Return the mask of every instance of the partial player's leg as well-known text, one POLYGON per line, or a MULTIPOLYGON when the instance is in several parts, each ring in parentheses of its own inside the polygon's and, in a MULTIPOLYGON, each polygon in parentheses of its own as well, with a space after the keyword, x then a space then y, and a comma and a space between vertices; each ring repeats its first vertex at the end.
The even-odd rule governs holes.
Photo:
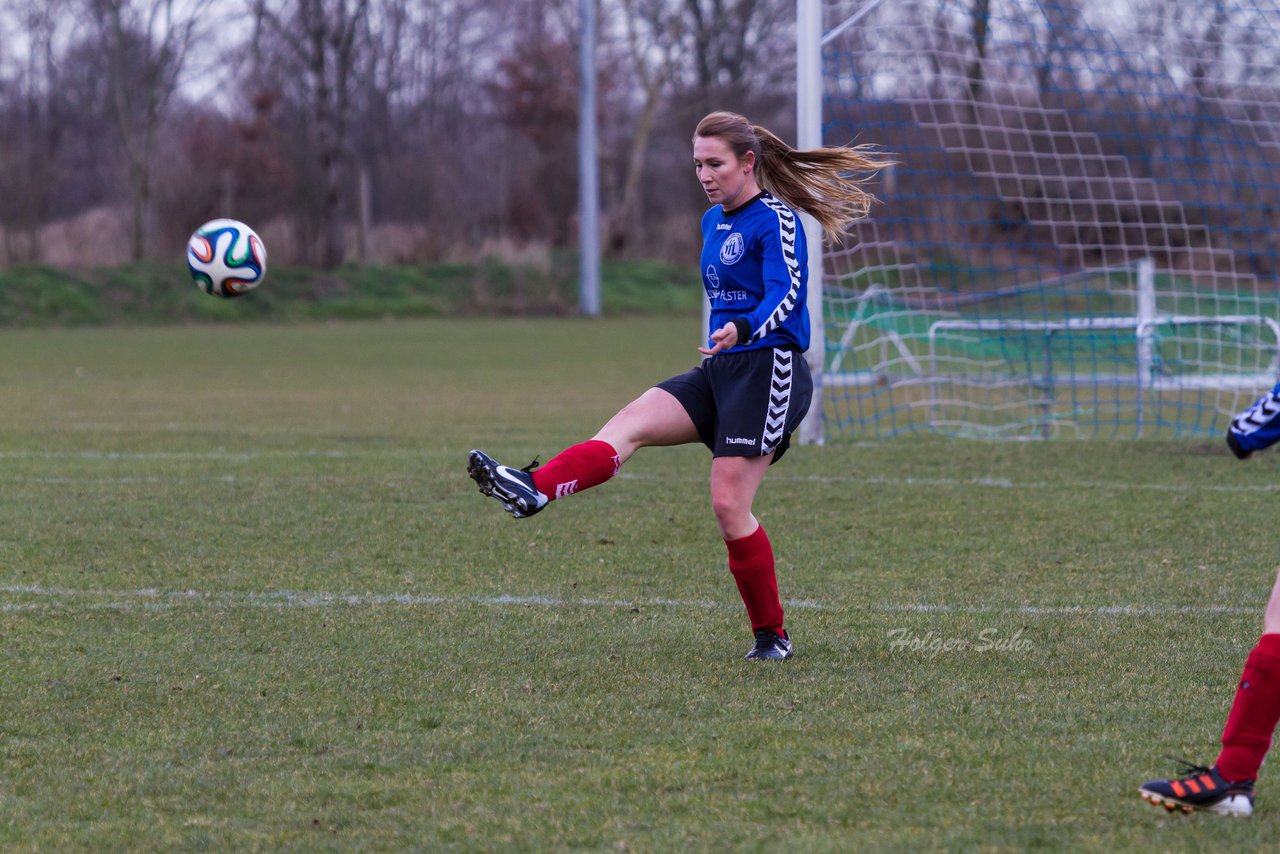
POLYGON ((749 617, 756 642, 745 658, 751 660, 788 659, 792 654, 792 644, 783 626, 784 614, 779 595, 772 546, 764 529, 752 512, 752 503, 774 455, 744 457, 736 456, 713 458, 711 477, 711 498, 713 510, 728 552, 729 567, 749 617))
POLYGON ((754 499, 774 456, 770 454, 765 456, 726 456, 716 457, 712 460, 710 485, 712 509, 723 538, 729 541, 748 536, 759 528, 759 523, 752 511, 754 499))
POLYGON ((626 462, 639 448, 679 445, 699 441, 699 434, 689 413, 676 397, 662 388, 653 387, 615 414, 597 433, 592 440, 607 443, 612 447, 620 465, 626 462))
POLYGON ((1277 576, 1264 616, 1263 634, 1247 657, 1222 737, 1223 746, 1215 765, 1229 781, 1254 781, 1271 746, 1274 732, 1280 720, 1280 575, 1277 576))
POLYGON ((1252 811, 1255 782, 1280 720, 1280 578, 1278 574, 1265 612, 1263 632, 1257 644, 1247 657, 1222 737, 1222 750, 1212 767, 1190 765, 1180 778, 1147 781, 1139 793, 1151 803, 1188 812, 1203 810, 1225 815, 1248 816, 1252 811))
POLYGON ((783 610, 778 591, 773 550, 767 534, 752 512, 753 501, 769 466, 787 452, 790 437, 807 411, 812 395, 812 384, 804 357, 788 349, 766 349, 722 353, 706 362, 718 409, 715 434, 711 437, 714 454, 711 481, 711 498, 713 510, 728 552, 729 567, 746 608, 756 642, 746 658, 754 660, 790 658, 793 646, 783 623, 783 610))
POLYGON ((688 413, 670 393, 656 387, 650 389, 617 413, 592 439, 567 448, 540 467, 534 463, 520 470, 499 464, 480 450, 470 452, 468 471, 483 493, 499 500, 507 511, 517 518, 525 518, 538 512, 551 501, 604 483, 617 473, 621 465, 641 447, 681 444, 698 440, 698 434, 688 413))
MULTIPOLYGON (((1280 719, 1280 578, 1278 574, 1264 616, 1263 634, 1247 657, 1222 737, 1223 747, 1213 767, 1189 765, 1182 777, 1149 781, 1140 788, 1141 797, 1166 809, 1187 812, 1202 810, 1228 815, 1246 816, 1252 813, 1254 784, 1280 719)), ((1237 458, 1243 459, 1280 441, 1280 383, 1233 419, 1226 434, 1226 444, 1237 458)))

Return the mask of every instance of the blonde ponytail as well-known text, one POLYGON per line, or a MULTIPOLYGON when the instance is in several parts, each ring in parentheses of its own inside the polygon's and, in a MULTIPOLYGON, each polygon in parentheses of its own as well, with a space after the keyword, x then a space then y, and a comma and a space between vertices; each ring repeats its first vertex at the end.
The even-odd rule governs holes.
POLYGON ((790 146, 766 128, 750 124, 742 115, 726 112, 714 112, 703 118, 698 125, 695 136, 722 138, 740 159, 749 151, 755 152, 757 165, 756 177, 761 187, 791 207, 808 213, 820 224, 828 240, 839 241, 849 224, 866 216, 876 198, 864 188, 874 173, 894 163, 872 146, 830 147, 801 151, 790 146))

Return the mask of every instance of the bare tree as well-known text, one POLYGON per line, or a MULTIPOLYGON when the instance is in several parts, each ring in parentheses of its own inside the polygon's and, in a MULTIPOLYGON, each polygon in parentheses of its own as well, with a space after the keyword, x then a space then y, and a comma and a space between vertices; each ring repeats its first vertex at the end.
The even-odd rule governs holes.
POLYGON ((25 56, 15 58, 9 85, 0 89, 6 96, 0 107, 5 117, 0 122, 4 153, 0 158, 6 192, 0 206, 0 220, 4 226, 9 258, 34 261, 40 257, 39 228, 51 215, 58 153, 65 133, 63 100, 59 91, 60 53, 74 25, 68 18, 67 0, 51 0, 43 4, 9 3, 15 40, 25 45, 25 56))
MULTIPOLYGON (((1163 176, 1175 181, 1191 179, 1206 156, 1203 142, 1205 126, 1212 116, 1224 85, 1229 15, 1225 2, 1186 5, 1175 0, 1143 0, 1136 10, 1137 36, 1152 45, 1146 71, 1154 102, 1165 107, 1163 111, 1157 109, 1152 121, 1166 127, 1166 131, 1155 135, 1161 150, 1153 152, 1152 159, 1171 174, 1163 176), (1172 126, 1189 117, 1189 126, 1174 132, 1172 126)), ((1205 186, 1192 179, 1190 187, 1205 186)))
POLYGON ((1190 136, 1192 145, 1191 156, 1192 161, 1202 160, 1205 156, 1203 139, 1205 126, 1211 112, 1210 99, 1218 97, 1223 78, 1222 66, 1227 11, 1225 3, 1215 3, 1212 14, 1191 25, 1191 34, 1199 32, 1194 41, 1187 40, 1187 44, 1199 45, 1199 49, 1191 48, 1185 51, 1189 57, 1192 86, 1195 97, 1195 112, 1190 136))
POLYGON ((388 130, 381 171, 374 184, 381 209, 392 217, 415 222, 431 221, 431 228, 421 229, 420 251, 434 256, 497 233, 509 193, 510 175, 517 170, 499 148, 506 130, 496 118, 486 84, 509 45, 494 35, 506 32, 500 8, 470 0, 433 0, 429 3, 408 1, 399 79, 388 97, 388 130), (438 216, 438 210, 450 210, 449 216, 438 216), (461 198, 469 199, 466 205, 454 204, 461 198))
POLYGON ((985 88, 985 65, 987 53, 987 38, 990 26, 990 0, 973 0, 970 15, 970 31, 973 51, 967 71, 968 87, 968 100, 971 116, 976 120, 978 105, 985 88))
POLYGON ((635 82, 628 93, 631 97, 627 116, 618 118, 629 128, 621 190, 606 216, 608 231, 605 244, 613 253, 621 252, 633 237, 643 238, 640 191, 642 186, 650 143, 656 126, 658 114, 668 98, 679 73, 681 61, 681 42, 684 35, 683 18, 672 14, 672 4, 666 0, 620 0, 625 55, 635 82))
POLYGON ((510 133, 507 157, 522 150, 526 153, 516 174, 511 177, 506 217, 514 236, 523 240, 548 236, 554 245, 567 245, 574 234, 571 215, 577 206, 577 159, 574 153, 577 144, 579 72, 572 27, 551 15, 546 0, 532 0, 510 12, 514 30, 519 33, 498 60, 487 90, 497 118, 510 133))
POLYGON ((84 0, 107 66, 113 109, 127 158, 131 205, 131 256, 135 261, 144 259, 148 247, 152 193, 152 169, 158 130, 178 84, 201 17, 214 0, 191 0, 185 4, 170 0, 84 0))
POLYGON ((341 215, 342 183, 352 157, 349 145, 357 65, 368 58, 370 43, 370 0, 285 0, 279 3, 253 0, 259 75, 287 88, 292 74, 296 72, 320 183, 320 263, 328 269, 343 262, 346 251, 341 215))
POLYGON ((1037 89, 1042 103, 1046 103, 1055 85, 1061 89, 1076 89, 1075 71, 1070 62, 1070 57, 1078 41, 1082 15, 1078 0, 1059 0, 1042 6, 1044 18, 1044 35, 1042 43, 1037 46, 1039 53, 1036 63, 1036 73, 1037 89))
POLYGON ((753 95, 776 86, 779 76, 794 81, 794 41, 792 36, 795 20, 794 3, 783 0, 680 0, 679 14, 688 22, 682 28, 687 35, 686 55, 692 66, 691 96, 694 111, 700 114, 723 107, 745 110, 753 95))

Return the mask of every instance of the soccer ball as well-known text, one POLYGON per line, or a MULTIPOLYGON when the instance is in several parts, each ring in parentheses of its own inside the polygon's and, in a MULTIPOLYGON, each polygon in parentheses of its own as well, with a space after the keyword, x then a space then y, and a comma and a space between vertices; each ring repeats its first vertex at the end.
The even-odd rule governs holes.
POLYGON ((231 219, 216 219, 204 224, 193 233, 187 245, 187 261, 189 270, 197 286, 210 295, 226 298, 239 296, 258 287, 266 273, 267 255, 265 247, 258 235, 247 224, 231 219))

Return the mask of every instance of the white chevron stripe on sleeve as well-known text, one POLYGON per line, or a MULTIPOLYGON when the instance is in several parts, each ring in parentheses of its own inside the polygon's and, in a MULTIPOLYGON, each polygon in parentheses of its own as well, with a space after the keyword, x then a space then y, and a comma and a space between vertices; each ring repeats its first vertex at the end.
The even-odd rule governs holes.
POLYGON ((770 333, 785 321, 791 314, 798 300, 801 281, 801 272, 796 253, 796 216, 786 205, 769 195, 765 195, 762 199, 767 206, 777 214, 783 257, 787 267, 790 281, 789 290, 777 306, 771 311, 766 319, 752 335, 752 340, 757 340, 770 333))

